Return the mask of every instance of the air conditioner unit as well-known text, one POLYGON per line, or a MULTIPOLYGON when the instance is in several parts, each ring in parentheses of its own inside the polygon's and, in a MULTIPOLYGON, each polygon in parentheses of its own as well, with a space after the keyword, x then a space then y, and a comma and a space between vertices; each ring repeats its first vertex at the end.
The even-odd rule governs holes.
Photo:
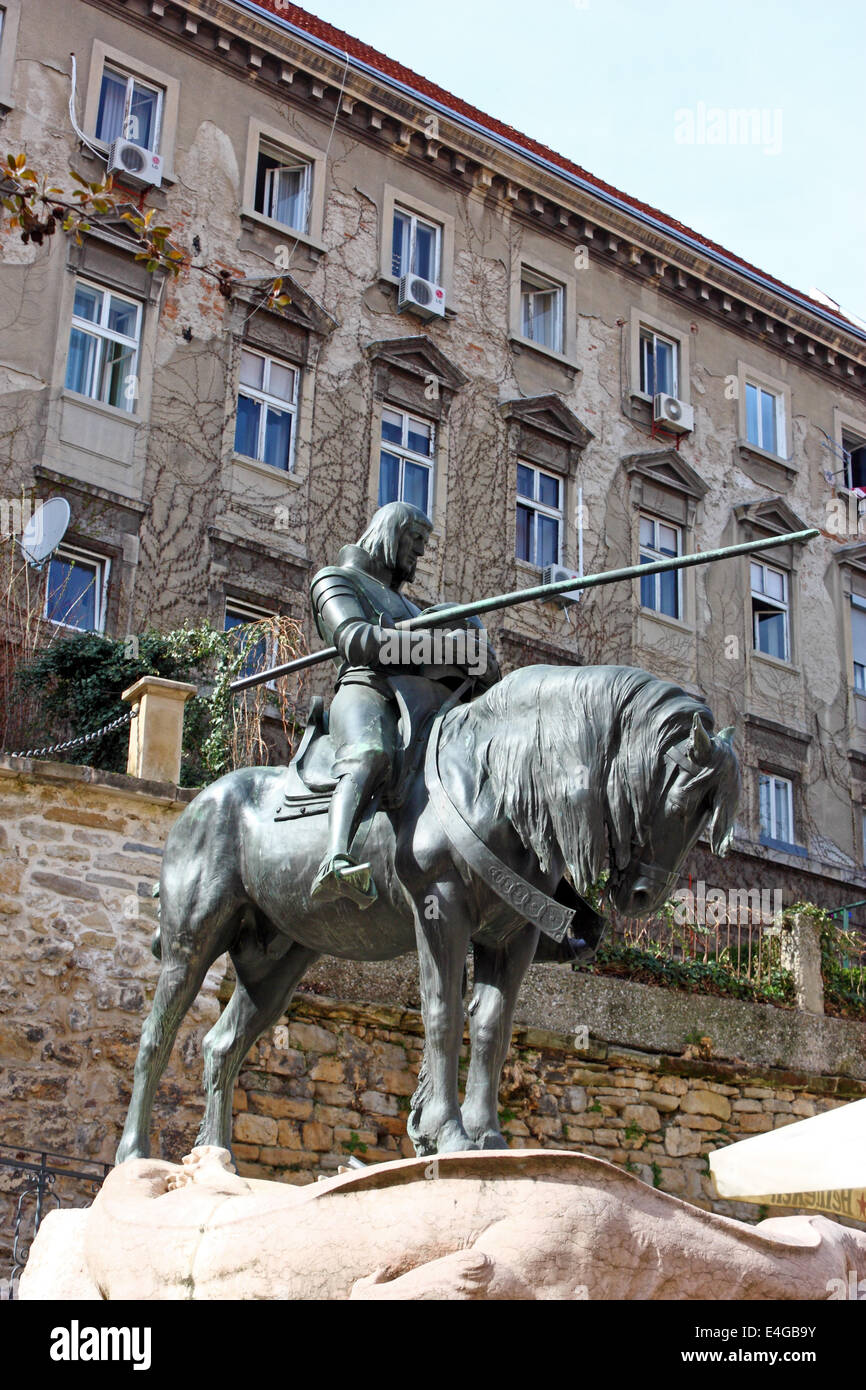
MULTIPOLYGON (((542 581, 544 585, 556 583, 571 579, 577 580, 582 577, 576 572, 557 564, 551 564, 544 568, 542 581)), ((578 602, 581 598, 582 590, 571 591, 565 590, 552 597, 551 601, 565 604, 578 602)))
POLYGON ((415 275, 409 274, 401 276, 398 293, 398 311, 408 309, 424 318, 443 317, 445 313, 445 293, 442 287, 415 275))
POLYGON ((162 156, 123 138, 118 138, 112 144, 108 161, 108 173, 120 173, 124 181, 141 186, 161 186, 164 160, 162 156))
POLYGON ((694 411, 692 406, 673 397, 658 393, 654 398, 653 413, 654 422, 670 430, 680 433, 689 432, 694 428, 694 411))

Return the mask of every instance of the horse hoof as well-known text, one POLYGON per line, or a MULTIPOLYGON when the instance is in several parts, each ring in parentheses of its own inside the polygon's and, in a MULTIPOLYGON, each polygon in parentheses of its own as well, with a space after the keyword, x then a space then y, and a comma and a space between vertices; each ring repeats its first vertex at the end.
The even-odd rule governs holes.
POLYGON ((476 1144, 479 1149, 486 1150, 504 1150, 509 1148, 507 1141, 502 1133, 498 1131, 487 1131, 476 1137, 476 1144))
POLYGON ((445 1153, 476 1150, 478 1146, 463 1129, 462 1125, 455 1122, 449 1122, 439 1132, 437 1136, 436 1151, 440 1155, 445 1153))

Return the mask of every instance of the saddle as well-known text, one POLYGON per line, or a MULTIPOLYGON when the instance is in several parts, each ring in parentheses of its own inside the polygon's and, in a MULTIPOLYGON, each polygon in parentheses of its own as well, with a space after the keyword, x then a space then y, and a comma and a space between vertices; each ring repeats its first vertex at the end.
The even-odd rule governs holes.
MULTIPOLYGON (((365 815, 359 835, 378 809, 393 811, 399 810, 421 761, 430 727, 436 715, 454 693, 444 685, 422 677, 400 674, 389 679, 398 704, 398 747, 388 784, 365 815)), ((308 719, 299 747, 287 769, 283 801, 274 818, 277 822, 326 813, 337 781, 332 772, 335 752, 328 728, 328 716, 321 696, 315 696, 311 701, 308 719)))

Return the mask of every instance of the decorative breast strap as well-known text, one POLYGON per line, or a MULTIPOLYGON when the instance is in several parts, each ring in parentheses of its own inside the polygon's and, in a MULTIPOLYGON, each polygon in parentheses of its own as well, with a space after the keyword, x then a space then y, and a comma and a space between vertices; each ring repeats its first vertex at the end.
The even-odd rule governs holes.
POLYGON ((430 802, 442 829, 452 844, 471 868, 505 903, 555 941, 560 942, 566 937, 575 915, 573 908, 566 907, 524 879, 495 855, 473 830, 451 799, 442 781, 438 766, 438 745, 445 713, 438 715, 428 739, 425 763, 425 780, 430 802))

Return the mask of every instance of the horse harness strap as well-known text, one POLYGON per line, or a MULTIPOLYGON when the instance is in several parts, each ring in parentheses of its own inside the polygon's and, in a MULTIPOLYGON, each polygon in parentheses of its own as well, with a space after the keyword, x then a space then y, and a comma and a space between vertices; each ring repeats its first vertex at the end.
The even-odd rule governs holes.
POLYGON ((574 910, 561 904, 544 892, 528 882, 496 856, 474 831, 450 797, 442 781, 438 766, 438 747, 441 730, 446 711, 437 716, 428 740, 425 761, 425 780, 431 805, 444 833, 469 866, 504 902, 559 944, 567 936, 575 915, 574 910))

